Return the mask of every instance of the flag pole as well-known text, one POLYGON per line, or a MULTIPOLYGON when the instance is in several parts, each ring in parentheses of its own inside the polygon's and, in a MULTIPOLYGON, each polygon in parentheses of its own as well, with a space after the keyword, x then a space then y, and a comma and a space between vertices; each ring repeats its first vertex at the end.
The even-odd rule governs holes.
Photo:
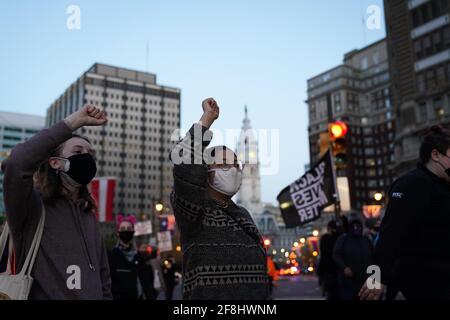
POLYGON ((330 142, 329 147, 329 152, 332 170, 333 181, 334 185, 335 195, 335 200, 336 200, 334 205, 335 207, 335 216, 336 220, 340 225, 341 223, 341 215, 340 198, 338 189, 337 184, 337 180, 336 169, 334 159, 332 152, 332 147, 330 142))

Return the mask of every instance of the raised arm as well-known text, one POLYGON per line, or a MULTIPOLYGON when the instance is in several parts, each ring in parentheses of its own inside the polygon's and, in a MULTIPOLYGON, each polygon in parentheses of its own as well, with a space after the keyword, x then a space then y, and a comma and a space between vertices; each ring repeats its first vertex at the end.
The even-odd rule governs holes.
POLYGON ((174 191, 172 194, 172 203, 178 211, 184 215, 187 214, 193 219, 200 214, 200 210, 204 203, 206 194, 207 180, 207 168, 204 157, 204 150, 210 143, 212 139, 212 132, 208 130, 214 122, 219 116, 219 107, 214 99, 210 98, 203 101, 202 106, 203 110, 203 114, 199 121, 193 125, 187 134, 173 149, 170 157, 174 165, 173 173, 174 175, 174 191))
POLYGON ((105 114, 98 109, 92 106, 85 106, 64 120, 47 129, 42 130, 25 142, 17 145, 12 150, 10 155, 6 160, 2 162, 2 170, 4 174, 4 200, 7 218, 8 223, 14 236, 20 233, 27 218, 33 212, 40 212, 40 206, 39 199, 34 191, 33 182, 33 175, 43 161, 47 160, 53 151, 61 144, 72 137, 72 132, 85 125, 97 125, 104 124, 106 120, 105 114))

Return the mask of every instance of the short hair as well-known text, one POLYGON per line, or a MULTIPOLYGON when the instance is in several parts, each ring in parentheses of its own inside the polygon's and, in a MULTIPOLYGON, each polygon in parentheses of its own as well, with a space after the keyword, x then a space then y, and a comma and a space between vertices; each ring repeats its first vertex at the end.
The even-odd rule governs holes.
POLYGON ((420 147, 420 153, 419 157, 422 164, 426 164, 431 158, 431 152, 435 149, 442 154, 446 154, 447 151, 450 147, 450 130, 440 125, 435 125, 437 126, 432 126, 423 139, 422 143, 420 147))
POLYGON ((237 159, 237 156, 235 152, 229 148, 223 145, 218 145, 220 146, 209 147, 211 148, 206 149, 205 154, 206 152, 207 162, 208 164, 212 164, 215 163, 216 153, 220 151, 231 151, 237 159))

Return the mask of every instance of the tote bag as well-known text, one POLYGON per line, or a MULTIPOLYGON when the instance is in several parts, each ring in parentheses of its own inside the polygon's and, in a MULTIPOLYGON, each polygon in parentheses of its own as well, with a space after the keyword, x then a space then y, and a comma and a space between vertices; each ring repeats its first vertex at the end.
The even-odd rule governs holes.
POLYGON ((0 274, 0 300, 27 300, 30 292, 33 281, 31 274, 32 269, 39 249, 45 222, 45 208, 42 204, 42 212, 34 237, 22 269, 18 274, 14 274, 11 269, 11 265, 13 253, 12 237, 10 235, 8 224, 6 223, 3 231, 0 237, 0 257, 2 257, 9 237, 9 245, 7 267, 6 272, 0 274))

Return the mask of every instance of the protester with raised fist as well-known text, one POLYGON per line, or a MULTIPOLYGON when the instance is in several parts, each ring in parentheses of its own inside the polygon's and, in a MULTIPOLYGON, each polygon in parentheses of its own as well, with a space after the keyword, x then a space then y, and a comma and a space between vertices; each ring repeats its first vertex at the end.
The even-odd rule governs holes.
POLYGON ((85 105, 79 110, 53 126, 41 131, 25 142, 14 147, 10 155, 2 164, 4 176, 4 198, 7 220, 13 240, 15 260, 14 269, 18 272, 23 266, 42 214, 45 207, 45 222, 41 242, 31 274, 34 280, 29 299, 111 299, 110 278, 106 251, 100 234, 98 222, 95 215, 96 203, 89 193, 87 187, 96 174, 96 163, 91 144, 88 139, 73 132, 84 126, 100 126, 107 122, 106 114, 95 106, 85 105))
POLYGON ((219 116, 220 110, 215 100, 210 98, 202 101, 203 114, 199 122, 194 124, 185 138, 178 143, 171 153, 171 158, 174 165, 174 189, 171 199, 177 223, 180 229, 183 252, 183 299, 190 299, 229 300, 270 299, 266 262, 266 252, 260 235, 248 211, 232 202, 232 198, 241 187, 243 164, 239 162, 235 153, 227 147, 222 146, 206 149, 212 138, 212 133, 209 129, 219 116))

